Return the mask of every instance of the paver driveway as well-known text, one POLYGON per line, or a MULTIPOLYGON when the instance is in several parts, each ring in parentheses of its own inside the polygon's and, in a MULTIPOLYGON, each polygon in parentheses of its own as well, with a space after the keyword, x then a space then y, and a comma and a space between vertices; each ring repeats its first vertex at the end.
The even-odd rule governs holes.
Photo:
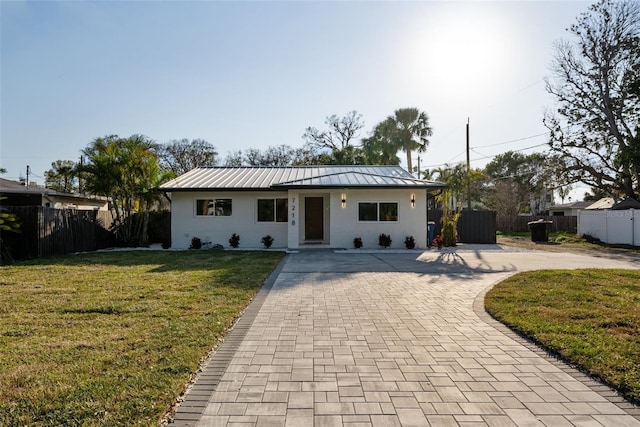
POLYGON ((175 425, 218 426, 465 426, 640 426, 638 408, 626 403, 609 390, 541 352, 488 317, 482 309, 482 297, 487 288, 517 271, 543 268, 640 267, 637 262, 486 246, 482 248, 460 247, 452 251, 416 253, 340 253, 313 251, 288 255, 270 291, 263 290, 246 315, 247 319, 211 360, 176 415, 175 425))

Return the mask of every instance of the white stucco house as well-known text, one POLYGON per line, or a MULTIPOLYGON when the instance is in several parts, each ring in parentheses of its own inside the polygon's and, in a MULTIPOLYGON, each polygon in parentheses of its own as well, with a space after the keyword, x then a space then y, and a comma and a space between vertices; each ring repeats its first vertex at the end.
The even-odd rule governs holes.
POLYGON ((288 167, 219 167, 197 168, 160 186, 171 200, 171 224, 172 248, 184 249, 189 247, 193 237, 229 248, 229 239, 233 233, 240 235, 240 248, 262 248, 261 238, 269 234, 274 240, 272 248, 287 248, 294 249, 308 247, 353 248, 354 237, 361 237, 364 248, 378 248, 378 236, 382 233, 392 236, 392 248, 404 248, 405 236, 413 236, 418 247, 426 248, 427 234, 427 193, 445 187, 442 183, 417 179, 399 166, 294 166, 288 167))

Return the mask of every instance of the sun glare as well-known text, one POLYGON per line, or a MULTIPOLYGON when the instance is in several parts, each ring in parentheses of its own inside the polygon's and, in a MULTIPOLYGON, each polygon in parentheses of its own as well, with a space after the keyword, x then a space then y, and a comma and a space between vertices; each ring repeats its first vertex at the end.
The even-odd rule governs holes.
POLYGON ((511 65, 517 54, 514 39, 515 32, 511 29, 505 15, 500 14, 499 8, 490 3, 446 3, 427 17, 422 17, 411 35, 409 60, 414 68, 430 87, 449 92, 450 96, 461 97, 468 93, 481 93, 498 84, 504 83, 510 79, 511 65))

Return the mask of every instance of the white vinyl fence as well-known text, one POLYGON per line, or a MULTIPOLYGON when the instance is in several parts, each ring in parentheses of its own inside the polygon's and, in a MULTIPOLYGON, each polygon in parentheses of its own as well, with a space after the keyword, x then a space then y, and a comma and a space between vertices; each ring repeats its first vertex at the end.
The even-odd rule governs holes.
POLYGON ((582 210, 578 211, 578 221, 577 228, 579 236, 588 235, 599 239, 603 242, 610 244, 623 244, 635 246, 640 246, 640 210, 631 209, 627 210, 582 210))

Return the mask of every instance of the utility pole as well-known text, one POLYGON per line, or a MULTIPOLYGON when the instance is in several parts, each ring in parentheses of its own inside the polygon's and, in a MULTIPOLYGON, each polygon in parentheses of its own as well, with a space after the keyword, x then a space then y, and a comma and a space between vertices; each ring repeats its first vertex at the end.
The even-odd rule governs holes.
POLYGON ((471 210, 471 198, 470 175, 470 153, 469 130, 469 117, 466 126, 466 149, 467 171, 466 183, 467 187, 467 209, 471 210))
MULTIPOLYGON (((83 187, 82 172, 78 173, 78 193, 80 194, 84 194, 83 191, 83 187)), ((80 169, 82 169, 84 162, 84 158, 81 154, 79 161, 80 159, 80 169)))
POLYGON ((29 185, 29 181, 30 167, 31 166, 27 165, 26 170, 26 186, 28 189, 29 185))

